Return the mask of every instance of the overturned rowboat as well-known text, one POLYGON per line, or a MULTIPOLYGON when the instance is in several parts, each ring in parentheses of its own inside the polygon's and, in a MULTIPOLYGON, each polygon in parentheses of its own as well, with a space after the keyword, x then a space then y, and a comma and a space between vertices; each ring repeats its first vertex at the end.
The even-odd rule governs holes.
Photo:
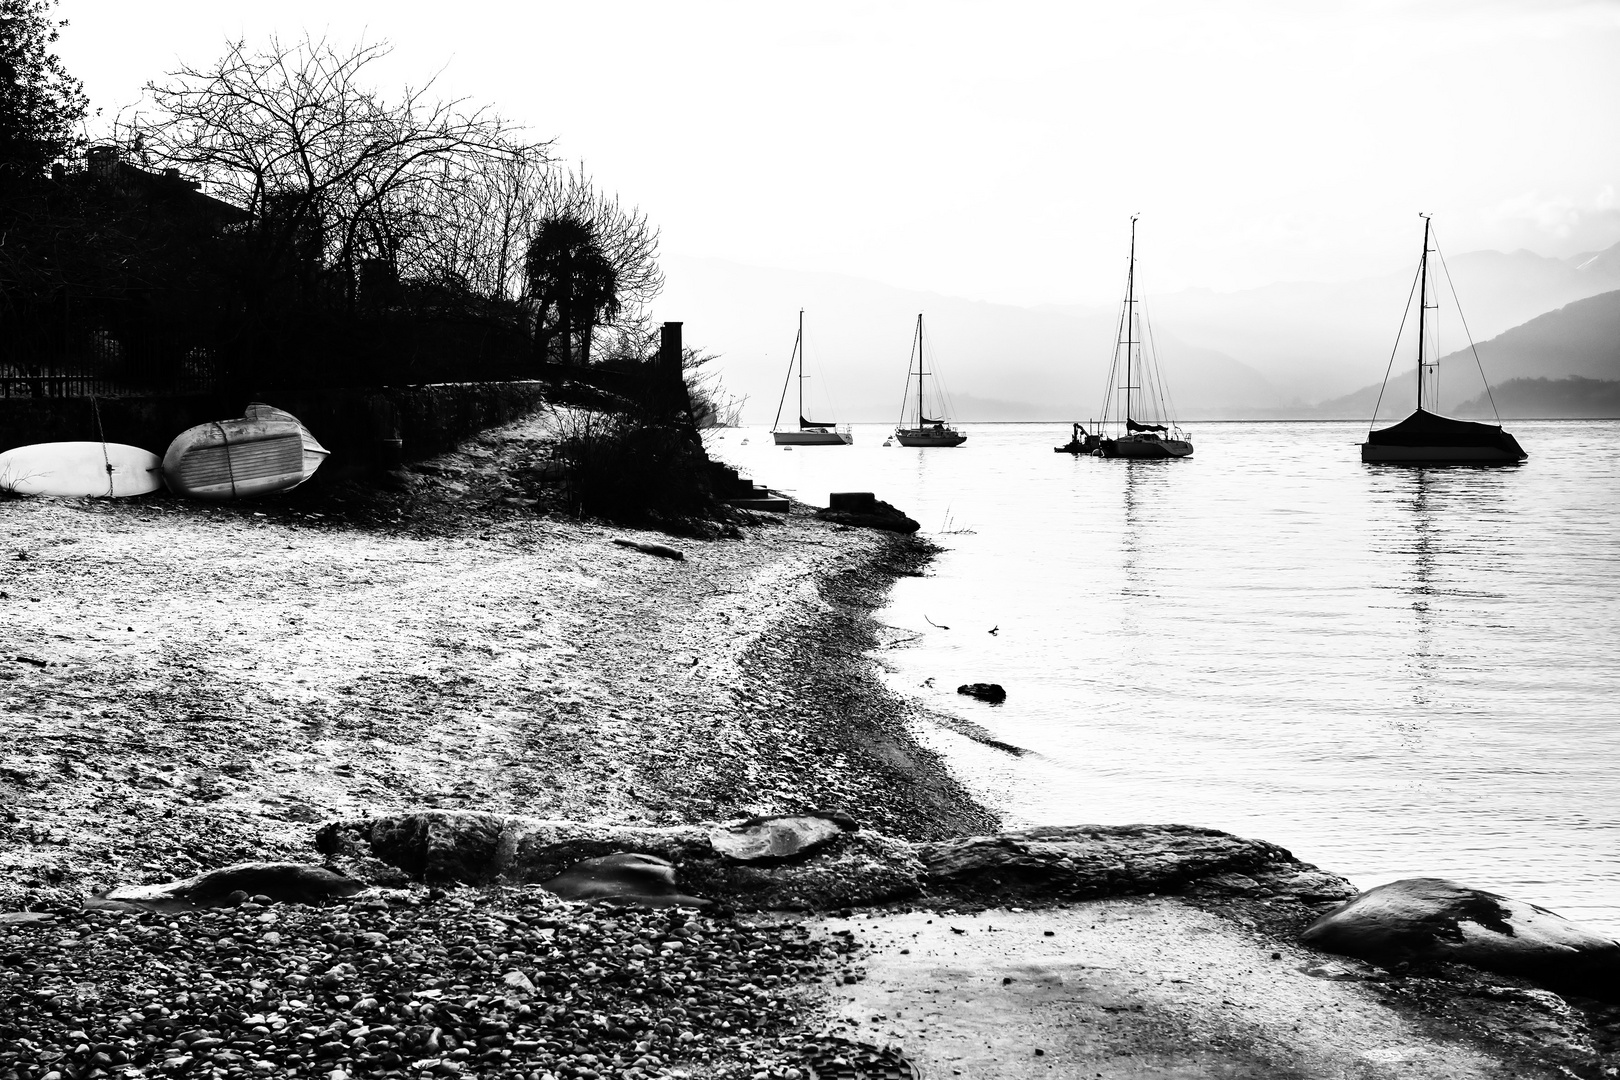
POLYGON ((244 417, 207 423, 188 429, 173 440, 163 458, 163 476, 171 491, 202 499, 230 500, 289 490, 310 479, 328 453, 295 417, 278 409, 254 403, 244 417))
POLYGON ((146 494, 162 487, 160 464, 156 455, 136 446, 95 441, 34 444, 10 449, 0 454, 0 493, 62 497, 125 497, 146 494))

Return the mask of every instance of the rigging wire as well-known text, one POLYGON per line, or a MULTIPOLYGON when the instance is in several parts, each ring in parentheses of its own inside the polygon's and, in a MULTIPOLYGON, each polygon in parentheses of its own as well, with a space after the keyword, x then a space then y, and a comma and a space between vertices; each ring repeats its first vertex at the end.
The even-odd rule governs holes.
POLYGON ((920 350, 917 335, 913 333, 908 341, 908 361, 907 378, 903 390, 901 407, 897 424, 897 429, 904 428, 906 411, 910 402, 910 386, 912 375, 911 365, 913 358, 918 358, 920 368, 920 350))
POLYGON ((1155 339, 1150 315, 1144 310, 1144 324, 1146 328, 1147 352, 1152 358, 1151 368, 1156 389, 1155 395, 1160 417, 1171 427, 1176 427, 1176 412, 1169 391, 1169 387, 1164 378, 1155 339))
MULTIPOLYGON (((938 414, 937 419, 948 423, 957 418, 951 392, 939 366, 936 357, 934 374, 936 402, 938 414)), ((924 338, 930 355, 932 355, 931 338, 924 329, 924 338)))
POLYGON ((820 405, 816 406, 816 410, 836 417, 840 411, 832 400, 829 390, 831 382, 826 376, 819 359, 823 353, 818 345, 817 358, 812 362, 808 355, 809 338, 811 334, 807 330, 801 349, 801 359, 810 362, 813 369, 811 374, 805 375, 806 378, 817 382, 816 389, 821 399, 820 405))
POLYGON ((795 344, 791 354, 783 389, 775 419, 772 425, 772 432, 778 430, 781 411, 785 404, 786 393, 792 379, 794 368, 794 361, 802 344, 802 308, 801 310, 801 327, 796 336, 795 344))
POLYGON ((1431 225, 1431 234, 1434 240, 1436 254, 1440 256, 1440 261, 1456 305, 1459 318, 1469 342, 1471 351, 1474 357, 1498 426, 1501 427, 1501 418, 1494 401, 1489 382, 1483 370, 1483 366, 1478 354, 1477 347, 1467 326, 1456 291, 1449 272, 1449 268, 1441 253, 1437 235, 1434 234, 1431 225))
MULTIPOLYGON (((1386 374, 1376 402, 1372 418, 1369 424, 1369 429, 1377 422, 1378 412, 1399 347, 1405 324, 1410 314, 1412 297, 1417 293, 1418 277, 1422 272, 1422 265, 1420 261, 1419 271, 1414 276, 1413 283, 1409 290, 1408 300, 1403 311, 1403 315, 1389 362, 1386 368, 1386 374)), ((1418 376, 1421 381, 1422 374, 1420 369, 1418 376)))

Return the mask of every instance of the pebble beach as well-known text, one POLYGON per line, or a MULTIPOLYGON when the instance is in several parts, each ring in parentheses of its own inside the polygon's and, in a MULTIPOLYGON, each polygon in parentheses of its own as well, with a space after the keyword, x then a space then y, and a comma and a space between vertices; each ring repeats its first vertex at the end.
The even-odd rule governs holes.
POLYGON ((490 810, 588 822, 656 825, 815 809, 838 810, 891 834, 922 839, 986 830, 996 824, 906 732, 907 705, 885 692, 861 657, 878 632, 868 615, 894 574, 919 572, 929 553, 919 541, 820 523, 803 507, 700 540, 613 528, 548 512, 544 491, 513 484, 547 439, 544 417, 508 427, 393 478, 387 491, 341 485, 253 503, 208 505, 161 496, 116 501, 11 499, 0 504, 0 551, 9 571, 0 592, 0 734, 6 744, 0 796, 0 1077, 367 1074, 556 1076, 798 1075, 770 1040, 802 1009, 804 975, 833 978, 837 949, 798 930, 673 911, 637 913, 563 904, 540 889, 444 895, 379 868, 389 895, 319 907, 272 904, 161 914, 84 910, 83 901, 116 886, 166 881, 247 859, 321 862, 313 838, 322 821, 422 806, 490 810), (678 546, 682 559, 659 558, 612 542, 626 537, 678 546))
POLYGON ((247 894, 204 910, 135 910, 96 899, 117 886, 159 884, 250 859, 320 864, 322 825, 425 810, 657 828, 817 811, 837 813, 898 844, 995 833, 999 824, 912 735, 929 718, 885 688, 872 659, 893 634, 872 617, 896 576, 927 572, 928 542, 820 521, 802 505, 785 515, 745 515, 702 536, 669 536, 568 518, 538 481, 548 425, 537 416, 392 476, 384 489, 334 483, 263 502, 211 506, 170 498, 0 501, 0 739, 0 1080, 160 1076, 660 1078, 779 1080, 912 1075, 903 1052, 934 1076, 1602 1077, 1615 1063, 1615 1016, 1578 1015, 1549 993, 1496 980, 1383 973, 1358 961, 1326 962, 1294 941, 1312 907, 1242 882, 1199 898, 1144 895, 1042 912, 920 900, 868 911, 643 910, 565 901, 538 885, 430 886, 383 862, 345 865, 372 886, 360 895, 307 905, 247 894))

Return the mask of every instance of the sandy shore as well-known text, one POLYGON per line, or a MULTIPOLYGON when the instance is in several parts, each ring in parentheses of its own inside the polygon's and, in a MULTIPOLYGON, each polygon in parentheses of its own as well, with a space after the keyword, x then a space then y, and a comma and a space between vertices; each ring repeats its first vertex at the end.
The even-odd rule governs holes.
MULTIPOLYGON (((1542 1045, 1569 1039, 1580 1023, 1562 1013, 1530 1040, 1490 1030, 1504 1014, 1407 1000, 1355 965, 1310 971, 1287 922, 1145 898, 1047 913, 1021 954, 1009 939, 910 923, 927 915, 807 923, 812 943, 794 945, 759 981, 723 957, 801 941, 789 931, 666 915, 627 919, 510 890, 490 899, 427 895, 421 888, 376 907, 150 917, 72 914, 86 896, 111 886, 173 879, 247 858, 316 861, 315 829, 328 820, 438 806, 622 824, 669 824, 826 809, 897 837, 925 839, 991 831, 997 824, 908 733, 915 708, 886 691, 863 652, 875 642, 871 616, 895 573, 916 572, 927 547, 887 534, 828 526, 801 509, 706 541, 650 536, 546 513, 544 493, 513 486, 547 436, 541 420, 492 434, 402 477, 388 493, 340 487, 215 508, 164 497, 87 501, 0 501, 0 910, 57 913, 55 922, 0 924, 0 986, 50 1045, 7 1054, 0 1037, 0 1076, 376 1074, 803 1077, 803 1041, 819 1031, 898 1044, 926 1068, 925 1076, 1531 1076, 1560 1074, 1542 1045), (642 996, 651 958, 678 959, 694 940, 729 942, 686 968, 673 961, 658 993, 642 996), (513 990, 512 973, 547 971, 537 956, 574 974, 557 984, 513 990), (675 545, 685 558, 669 560, 617 545, 628 538, 675 545), (1051 949, 1048 937, 1088 928, 1086 955, 1051 949), (213 995, 193 1009, 185 981, 209 971, 213 995), (364 943, 390 941, 387 965, 365 956, 364 943), (453 925, 468 953, 445 952, 440 938, 453 925), (1248 1009, 1246 1026, 1222 1020, 1222 1009, 1248 1009)), ((973 916, 1008 928, 1035 917, 1017 912, 973 916)), ((1589 1046, 1551 1056, 1598 1062, 1589 1046)))

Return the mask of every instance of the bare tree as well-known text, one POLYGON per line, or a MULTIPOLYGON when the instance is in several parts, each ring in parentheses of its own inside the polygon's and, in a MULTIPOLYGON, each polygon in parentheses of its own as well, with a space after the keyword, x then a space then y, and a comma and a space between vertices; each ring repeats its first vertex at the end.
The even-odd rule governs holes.
POLYGON ((434 188, 429 217, 436 227, 424 233, 430 240, 421 260, 435 279, 456 282, 469 292, 493 301, 516 301, 523 296, 525 283, 525 253, 536 230, 548 190, 552 187, 551 164, 544 145, 515 145, 506 153, 486 158, 478 171, 458 186, 434 188))
POLYGON ((318 272, 337 284, 336 295, 352 310, 359 297, 363 266, 395 279, 442 270, 443 206, 464 199, 512 159, 543 159, 543 148, 517 143, 509 126, 489 110, 433 97, 433 80, 389 100, 365 83, 369 68, 391 51, 385 43, 345 48, 307 37, 288 45, 273 37, 263 51, 251 51, 243 41, 232 42, 217 64, 182 68, 147 89, 156 112, 136 124, 144 148, 157 159, 201 177, 219 194, 252 212, 250 273, 261 296, 282 280, 318 272))

